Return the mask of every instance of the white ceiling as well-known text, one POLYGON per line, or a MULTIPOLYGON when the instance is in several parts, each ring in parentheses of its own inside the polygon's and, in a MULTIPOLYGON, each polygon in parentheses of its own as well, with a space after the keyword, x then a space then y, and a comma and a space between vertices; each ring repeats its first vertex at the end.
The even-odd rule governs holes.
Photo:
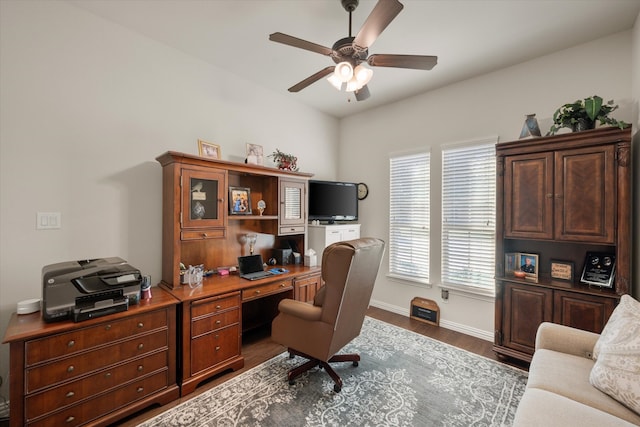
MULTIPOLYGON (((438 55, 438 65, 430 71, 377 67, 369 86, 372 97, 358 103, 353 96, 336 90, 323 79, 297 93, 288 93, 286 89, 334 62, 329 57, 269 41, 269 33, 281 32, 328 47, 349 34, 349 17, 339 0, 69 0, 70 3, 179 50, 335 117, 343 117, 459 81, 631 28, 640 11, 640 0, 400 0, 405 7, 369 49, 369 53, 438 55)), ((378 0, 362 0, 353 15, 352 34, 354 37, 378 0)))

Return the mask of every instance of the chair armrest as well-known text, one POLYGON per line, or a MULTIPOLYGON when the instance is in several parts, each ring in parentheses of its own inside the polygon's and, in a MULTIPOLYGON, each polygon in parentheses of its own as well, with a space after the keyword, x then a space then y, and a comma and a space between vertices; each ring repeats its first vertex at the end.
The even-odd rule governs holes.
POLYGON ((319 321, 321 318, 322 308, 305 302, 289 299, 284 299, 279 302, 278 308, 280 312, 286 314, 306 320, 311 321, 319 321))
POLYGON ((543 322, 537 330, 535 348, 538 349, 546 349, 587 358, 591 360, 593 349, 600 335, 598 334, 558 324, 547 322, 543 322))

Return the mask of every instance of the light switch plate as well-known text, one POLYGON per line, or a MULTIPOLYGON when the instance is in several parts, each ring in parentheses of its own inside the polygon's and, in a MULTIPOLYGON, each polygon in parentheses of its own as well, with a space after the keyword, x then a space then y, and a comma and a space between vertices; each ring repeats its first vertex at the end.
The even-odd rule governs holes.
POLYGON ((40 230, 47 229, 61 229, 61 212, 37 212, 36 229, 40 230))

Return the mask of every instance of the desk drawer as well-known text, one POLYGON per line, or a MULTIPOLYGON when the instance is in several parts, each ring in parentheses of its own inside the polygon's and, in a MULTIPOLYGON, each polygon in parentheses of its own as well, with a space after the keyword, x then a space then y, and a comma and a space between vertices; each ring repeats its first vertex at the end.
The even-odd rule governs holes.
POLYGON ((116 388, 132 380, 166 368, 168 362, 167 351, 165 350, 109 369, 70 383, 66 384, 38 393, 27 396, 25 408, 27 419, 32 419, 91 397, 105 391, 116 388))
POLYGON ((26 395, 49 386, 79 377, 85 374, 103 369, 115 364, 161 349, 167 348, 168 343, 167 330, 161 330, 154 333, 138 337, 109 346, 100 348, 54 362, 26 369, 26 395))
POLYGON ((196 338, 199 336, 207 333, 230 325, 239 323, 240 315, 240 311, 238 307, 221 313, 208 316, 201 317, 192 321, 192 330, 191 334, 192 338, 196 338))
POLYGON ((202 371, 215 366, 240 354, 240 329, 239 325, 234 325, 196 338, 191 341, 191 375, 194 375, 202 371))
POLYGON ((238 293, 231 296, 220 298, 221 297, 210 298, 198 301, 192 303, 191 308, 191 317, 196 318, 202 316, 220 312, 232 308, 237 308, 240 304, 240 297, 238 293))
POLYGON ((279 228, 279 235, 299 234, 303 234, 305 232, 305 228, 304 224, 299 226, 283 226, 279 228))
POLYGON ((213 228, 211 229, 185 230, 181 231, 181 240, 193 240, 214 239, 225 238, 225 228, 213 228))
POLYGON ((242 291, 242 302, 262 297, 266 295, 273 294, 281 292, 288 290, 293 289, 292 279, 285 279, 250 288, 242 291))
POLYGON ((55 358, 69 355, 120 339, 125 339, 157 329, 167 327, 167 315, 165 310, 160 310, 112 322, 106 322, 98 325, 40 339, 29 341, 25 344, 26 365, 29 366, 55 358))
POLYGON ((55 414, 36 420, 28 420, 28 427, 68 426, 72 427, 82 425, 98 418, 117 409, 131 404, 167 387, 168 383, 168 373, 166 369, 157 373, 140 380, 134 382, 105 395, 101 395, 95 398, 65 409, 55 414))

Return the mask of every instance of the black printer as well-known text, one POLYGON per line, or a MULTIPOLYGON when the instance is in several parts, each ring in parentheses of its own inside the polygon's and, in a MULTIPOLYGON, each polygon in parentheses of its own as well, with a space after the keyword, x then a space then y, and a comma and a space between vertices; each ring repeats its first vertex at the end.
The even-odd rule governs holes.
POLYGON ((45 321, 50 322, 68 319, 72 319, 77 322, 118 312, 127 310, 129 305, 138 303, 140 296, 140 287, 142 280, 142 276, 139 270, 126 263, 123 259, 116 257, 63 262, 45 266, 42 271, 43 291, 42 315, 45 321))

